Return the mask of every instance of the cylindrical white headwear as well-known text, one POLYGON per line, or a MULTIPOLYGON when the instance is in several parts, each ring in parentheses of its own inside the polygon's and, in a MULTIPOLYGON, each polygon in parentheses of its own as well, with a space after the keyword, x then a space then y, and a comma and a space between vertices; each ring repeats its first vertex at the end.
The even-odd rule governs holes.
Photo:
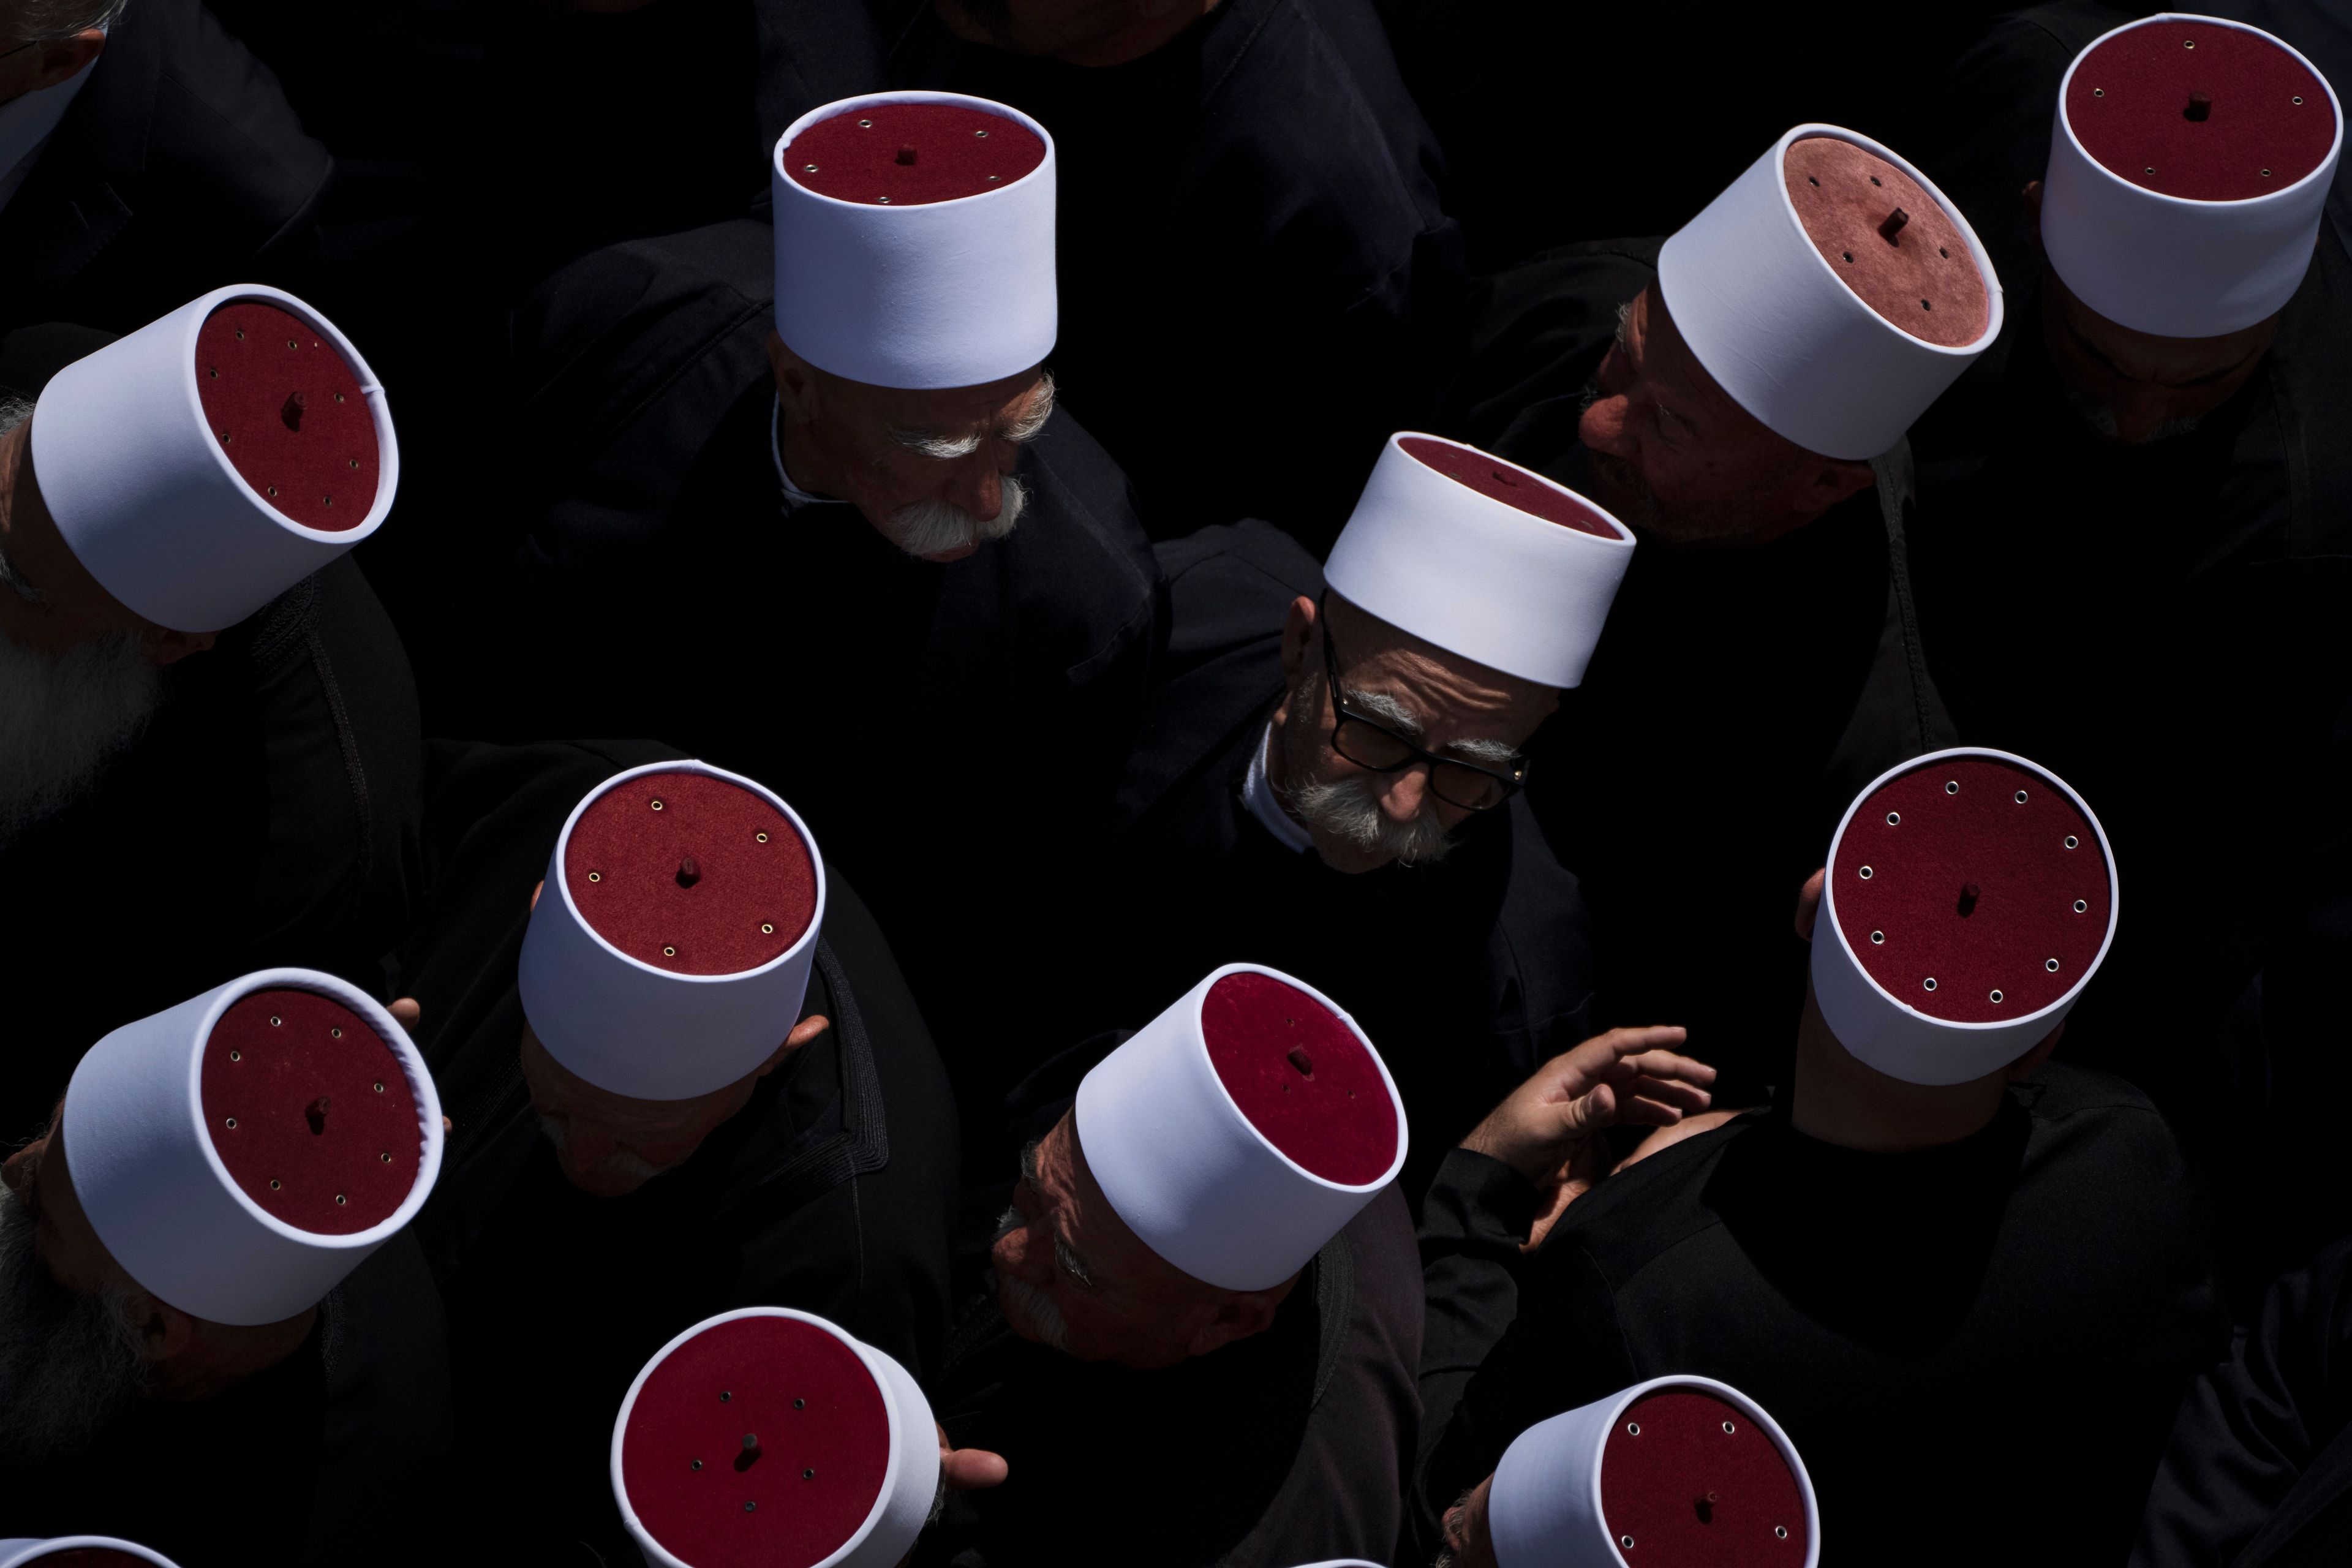
POLYGON ((1082 1154, 1116 1213, 1155 1254, 1177 1268, 1222 1289, 1258 1291, 1292 1278, 1394 1177, 1406 1158, 1405 1110, 1382 1060, 1350 1016, 1320 993, 1276 970, 1232 963, 1213 973, 1089 1071, 1076 1096, 1075 1122, 1082 1154))
POLYGON ((1995 751, 1960 748, 1926 754, 1882 773, 1849 806, 1832 842, 1810 958, 1814 994, 1828 1027, 1853 1057, 1892 1077, 1919 1084, 1951 1084, 1979 1079, 2017 1059, 2058 1026, 2102 962, 2113 937, 2119 906, 2112 850, 2090 807, 2061 779, 2023 758, 1995 751))
POLYGON ((1052 138, 1035 120, 1003 104, 952 93, 908 90, 866 95, 824 105, 794 121, 777 144, 772 169, 776 325, 784 343, 809 363, 851 381, 906 390, 982 385, 1040 365, 1056 341, 1055 166, 1052 138))
POLYGON ((58 371, 40 394, 29 437, 40 491, 68 548, 107 592, 140 616, 173 630, 210 633, 233 626, 373 534, 391 508, 398 484, 398 449, 383 391, 356 349, 322 314, 291 295, 258 284, 218 289, 58 371))
POLYGON ((1701 364, 1731 398, 1765 426, 1799 447, 1836 459, 1867 459, 1891 449, 1913 423, 1997 336, 2002 321, 2001 291, 1991 260, 1959 211, 1916 168, 1879 142, 1832 124, 1805 124, 1791 130, 1663 247, 1657 286, 1676 328, 1701 364))
POLYGON ((2045 254, 2069 289, 2100 316, 2136 331, 2166 337, 2216 337, 2251 326, 2280 310, 2299 288, 2312 256, 2343 142, 2340 107, 2332 87, 2305 56, 2264 30, 2217 17, 2169 13, 2126 24, 2094 41, 2074 58, 2061 84, 2042 203, 2041 229, 2045 254))
POLYGON ((101 1244, 142 1289, 202 1320, 243 1326, 280 1321, 312 1307, 422 1207, 438 1173, 444 1142, 439 1104, 431 1076, 402 1027, 372 998, 337 977, 304 969, 274 969, 247 975, 107 1035, 83 1056, 66 1093, 61 1125, 69 1181, 101 1244))
POLYGON ((177 1568, 167 1557, 142 1545, 115 1538, 92 1534, 45 1539, 21 1538, 0 1540, 0 1568, 24 1568, 69 1553, 79 1553, 75 1562, 85 1568, 130 1568, 147 1563, 159 1568, 177 1568))
POLYGON ((1814 1492, 1801 1459, 1785 1433, 1760 1406, 1724 1383, 1678 1374, 1648 1381, 1531 1426, 1513 1442, 1498 1465, 1489 1490, 1487 1515, 1497 1568, 1636 1568, 1636 1564, 1731 1561, 1812 1568, 1819 1557, 1821 1526, 1814 1492), (1693 1498, 1708 1499, 1702 1519, 1693 1498))
POLYGON ((773 1056, 797 1022, 823 923, 825 879, 813 837, 790 805, 757 782, 696 761, 652 763, 615 774, 576 805, 559 837, 520 951, 518 981, 524 1013, 538 1039, 562 1067, 602 1089, 641 1100, 680 1100, 713 1092, 754 1073, 773 1056))
POLYGON ((1328 562, 1325 581, 1348 602, 1440 647, 1527 680, 1559 689, 1579 685, 1633 549, 1631 531, 1600 507, 1548 479, 1465 445, 1412 432, 1392 434, 1328 562))
POLYGON ((658 1351, 634 1381, 616 1417, 610 1456, 611 1482, 624 1521, 651 1568, 752 1568, 782 1562, 818 1568, 894 1568, 915 1543, 937 1497, 940 1461, 932 1410, 913 1379, 896 1360, 816 1315, 782 1308, 748 1308, 712 1317, 685 1331, 658 1351))

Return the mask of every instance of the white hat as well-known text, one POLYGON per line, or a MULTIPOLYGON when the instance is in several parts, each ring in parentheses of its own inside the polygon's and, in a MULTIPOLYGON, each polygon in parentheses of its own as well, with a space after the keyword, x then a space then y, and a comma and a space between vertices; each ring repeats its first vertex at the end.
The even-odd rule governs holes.
POLYGON ((1074 1117, 1085 1159, 1116 1213, 1156 1255, 1180 1270, 1225 1290, 1264 1290, 1293 1277, 1398 1173, 1408 1149, 1405 1112, 1386 1067, 1353 1019, 1320 993, 1281 973, 1253 964, 1228 964, 1213 972, 1093 1068, 1079 1085, 1074 1117))
POLYGON ((1693 220, 1664 242, 1657 281, 1673 322, 1707 373, 1740 406, 1784 439, 1825 457, 1858 461, 1885 453, 2000 331, 2003 298, 1992 263, 1963 216, 1919 171, 1877 142, 1837 126, 1806 123, 1790 131, 1693 220))
POLYGON ((780 797, 753 781, 694 761, 653 763, 621 773, 592 791, 572 811, 559 838, 519 957, 519 991, 528 1023, 550 1054, 569 1071, 609 1092, 644 1100, 679 1100, 712 1092, 757 1071, 785 1040, 798 1018, 822 924, 825 885, 822 861, 803 823, 780 797))
POLYGON ((1884 1073, 1916 1084, 1951 1084, 1983 1077, 2019 1058, 2059 1025, 2103 960, 2115 931, 2118 896, 2111 850, 2090 807, 2064 783, 2023 757, 1963 747, 1926 754, 1882 773, 1850 805, 1831 845, 1810 961, 1815 998, 1832 1032, 1854 1057, 1884 1073))
POLYGON ((322 314, 293 296, 258 284, 218 289, 57 372, 40 394, 31 428, 32 455, 43 497, 68 548, 109 594, 144 619, 180 632, 213 632, 235 625, 373 533, 392 506, 398 480, 398 447, 383 390, 358 351, 322 314))
POLYGON ((1015 374, 1041 364, 1056 342, 1055 173, 1053 140, 1038 121, 1003 104, 952 93, 909 90, 866 95, 819 107, 793 122, 777 144, 772 169, 776 327, 786 344, 809 363, 852 381, 895 389, 971 387, 1015 374))
POLYGON ((2126 328, 2168 338, 2217 336, 2242 330, 2278 311, 2297 289, 2308 267, 2342 144, 2341 111, 2332 87, 2304 55, 2259 27, 2214 17, 2167 13, 2122 26, 2094 41, 2074 58, 2061 84, 2040 217, 2043 248, 2066 287, 2096 313, 2126 328))
POLYGON ((658 1351, 634 1381, 615 1420, 610 1459, 611 1485, 624 1521, 653 1568, 748 1568, 751 1564, 792 1564, 798 1568, 893 1568, 915 1543, 938 1495, 940 1459, 932 1411, 914 1380, 896 1360, 818 1316, 766 1306, 726 1312, 688 1328, 658 1351))
POLYGON ((1592 502, 1544 477, 1460 443, 1405 431, 1391 437, 1325 567, 1326 582, 1346 600, 1420 638, 1494 668, 1550 688, 1579 685, 1633 549, 1630 530, 1592 502))
POLYGON ((105 1036, 79 1061, 65 1096, 61 1126, 71 1184, 100 1242, 142 1289, 196 1318, 234 1326, 278 1322, 312 1307, 421 1209, 439 1171, 443 1144, 440 1106, 429 1072, 401 1026, 366 994, 329 974, 292 967, 252 973, 105 1036))
POLYGON ((1497 1568, 1670 1568, 1730 1562, 1811 1568, 1819 1558, 1821 1528, 1814 1492, 1803 1463, 1787 1436, 1765 1411, 1737 1390, 1710 1378, 1685 1375, 1654 1378, 1531 1426, 1512 1443, 1497 1467, 1489 1493, 1487 1515, 1497 1568))
POLYGON ((47 1539, 19 1538, 0 1540, 0 1568, 16 1568, 74 1552, 71 1568, 135 1568, 145 1563, 163 1568, 177 1568, 170 1560, 146 1547, 109 1536, 79 1535, 47 1539))

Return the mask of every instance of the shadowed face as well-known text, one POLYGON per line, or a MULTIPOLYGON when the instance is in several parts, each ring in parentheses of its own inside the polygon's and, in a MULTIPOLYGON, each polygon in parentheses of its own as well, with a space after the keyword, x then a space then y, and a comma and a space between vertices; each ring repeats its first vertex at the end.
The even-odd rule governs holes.
POLYGON ((522 1069, 532 1104, 567 1180, 582 1192, 599 1196, 620 1196, 635 1191, 652 1178, 688 1162, 709 1134, 747 1105, 760 1080, 775 1062, 715 1092, 683 1100, 645 1100, 613 1093, 577 1077, 550 1055, 534 1032, 526 1025, 520 1046, 522 1069))

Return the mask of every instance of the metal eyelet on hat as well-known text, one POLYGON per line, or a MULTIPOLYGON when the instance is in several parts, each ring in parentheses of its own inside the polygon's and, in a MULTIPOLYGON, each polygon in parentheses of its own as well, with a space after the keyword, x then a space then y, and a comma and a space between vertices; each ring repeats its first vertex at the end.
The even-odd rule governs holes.
POLYGON ((2195 48, 2196 45, 2194 39, 2183 39, 2183 48, 2192 50, 2195 48))
POLYGON ((1626 1431, 1629 1436, 1639 1436, 1641 1429, 1638 1422, 1629 1422, 1626 1426, 1626 1431))
POLYGON ((269 1183, 269 1186, 272 1191, 278 1191, 281 1187, 280 1180, 272 1178, 269 1183))
POLYGON ((1900 820, 1899 812, 1889 811, 1886 816, 1885 820, 1888 826, 1899 825, 1900 820))
POLYGON ((1958 780, 1947 781, 1946 791, 1948 795, 1957 795, 1959 786, 1958 780))
POLYGON ((988 130, 984 129, 980 129, 975 131, 974 135, 979 138, 983 139, 988 137, 990 133, 988 130))
POLYGON ((774 931, 774 925, 770 922, 763 922, 761 929, 762 933, 772 935, 774 931))
POLYGON ((2301 106, 2304 102, 2304 98, 2300 95, 2296 95, 2292 98, 2291 102, 2296 106, 2301 106))
POLYGON ((592 870, 588 875, 587 879, 592 883, 601 883, 601 873, 592 870))
POLYGON ((1788 1536, 1788 1529, 1782 1525, 1776 1525, 1774 1528, 1776 1538, 1785 1540, 1788 1536))
POLYGON ((331 1026, 331 1037, 339 1039, 342 1037, 343 1032, 340 1026, 331 1026))
POLYGON ((861 119, 856 122, 859 128, 871 128, 873 121, 869 119, 861 119))
POLYGON ((819 166, 814 163, 809 163, 804 165, 804 172, 813 174, 819 172, 819 166))
POLYGON ((2073 835, 2068 835, 2064 839, 2064 847, 2070 850, 2078 847, 2079 840, 2077 837, 2073 835))
POLYGON ((230 1130, 234 1130, 236 1126, 236 1119, 232 1116, 226 1119, 226 1127, 230 1130))
POLYGON ((378 1080, 373 1083, 373 1092, 382 1093, 385 1090, 383 1081, 378 1080))
POLYGON ((2025 790, 2020 789, 2015 793, 2014 799, 2017 804, 2025 804, 2029 796, 2025 790))
POLYGON ((676 957, 677 951, 674 946, 666 946, 663 949, 664 957, 676 957))
POLYGON ((2074 902, 2074 911, 2079 914, 2086 912, 2087 907, 2086 900, 2078 900, 2074 902))
POLYGON ((664 803, 659 797, 655 797, 650 802, 650 809, 657 812, 666 808, 664 803))
POLYGON ((2272 171, 2267 168, 2260 169, 2260 176, 2266 179, 2272 176, 2272 171))
POLYGON ((1631 1549, 1634 1546, 1634 1538, 1628 1534, 1623 1534, 1619 1538, 1621 1548, 1631 1549))
POLYGON ((691 1470, 699 1471, 703 1467, 703 1463, 699 1458, 690 1460, 689 1467, 691 1470))
MULTIPOLYGON (((1727 1419, 1722 1424, 1722 1430, 1727 1435, 1735 1434, 1736 1426, 1733 1421, 1727 1419)), ((1874 178, 1874 183, 1877 182, 1874 178)))
POLYGON ((283 1021, 281 1016, 272 1016, 269 1019, 269 1023, 272 1027, 281 1026, 283 1021))
POLYGON ((765 832, 760 832, 755 834, 755 841, 761 843, 765 843, 769 841, 770 835, 765 832))
POLYGON ((335 1201, 338 1205, 346 1205, 348 1201, 346 1194, 335 1194, 335 1201))
POLYGON ((1990 1001, 1994 1004, 2000 1004, 2003 1000, 2003 993, 1997 988, 1990 992, 1990 1001))
POLYGON ((1885 933, 1880 931, 1874 931, 1870 935, 1871 942, 1874 944, 1883 944, 1885 941, 1885 933))
POLYGON ((2054 957, 2045 961, 2045 969, 2051 973, 2056 973, 2060 967, 2060 961, 2054 957))
POLYGON ((1859 876, 1861 879, 1871 879, 1874 874, 1873 868, 1866 865, 1859 868, 1859 876))
POLYGON ((731 1401, 731 1391, 721 1391, 719 1396, 720 1402, 724 1403, 731 1401))
POLYGON ((2105 95, 2104 89, 2094 88, 2094 96, 2097 98, 2104 98, 2105 95))
POLYGON ((233 1048, 229 1053, 229 1058, 233 1063, 241 1061, 241 1052, 233 1048))
POLYGON ((1923 984, 1926 990, 1932 992, 1937 989, 1937 981, 1933 976, 1925 977, 1923 984))
POLYGON ((392 1156, 389 1152, 383 1152, 380 1153, 380 1159, 381 1163, 392 1163, 392 1156))
POLYGON ((887 196, 881 196, 877 198, 877 205, 890 205, 890 198, 887 196))

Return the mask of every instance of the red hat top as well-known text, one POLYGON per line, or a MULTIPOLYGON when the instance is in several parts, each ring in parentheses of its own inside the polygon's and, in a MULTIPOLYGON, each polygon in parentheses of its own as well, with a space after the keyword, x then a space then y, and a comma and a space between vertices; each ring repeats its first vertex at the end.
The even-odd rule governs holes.
POLYGON ((1047 142, 1026 125, 967 100, 867 101, 803 127, 778 153, 778 165, 793 182, 813 192, 844 201, 883 205, 924 205, 971 196, 1009 186, 1035 172, 1046 159, 1047 142))
POLYGON ((197 387, 205 419, 222 452, 240 477, 278 512, 305 527, 324 531, 348 531, 367 519, 375 504, 382 458, 374 415, 362 393, 361 380, 337 346, 310 322, 267 300, 243 299, 218 305, 206 317, 196 337, 197 387))
POLYGON ((1202 1003, 1202 1026, 1212 1066, 1248 1123, 1285 1155, 1325 1181, 1355 1186, 1381 1180, 1395 1163, 1402 1129, 1382 1069, 1358 1032, 1316 996, 1269 973, 1245 971, 1227 974, 1211 986, 1202 1003))
POLYGON ((1603 539, 1616 541, 1623 536, 1622 527, 1583 499, 1527 469, 1466 446, 1425 436, 1407 435, 1400 437, 1398 446, 1416 461, 1476 492, 1542 520, 1603 539))
POLYGON ((2207 203, 2245 200, 2284 190, 2318 168, 2336 143, 2334 97, 2305 60, 2263 32, 2198 18, 2168 16, 2108 34, 2087 50, 2070 73, 2063 108, 2075 137, 2093 159, 2121 180, 2163 195, 2207 203))
POLYGON ((200 1088, 206 1133, 233 1182, 262 1210, 294 1228, 316 1235, 352 1235, 385 1223, 408 1201, 416 1185, 423 1159, 416 1103, 400 1058, 362 1016, 332 996, 303 989, 271 988, 245 994, 223 1013, 203 1047, 200 1088))
POLYGON ((1812 134, 1791 142, 1783 159, 1783 182, 1805 234, 1836 277, 1886 321, 1926 342, 1953 348, 1971 343, 1983 333, 1990 309, 1990 291, 1966 237, 1941 203, 1904 169, 1860 144, 1836 137, 1812 134))
POLYGON ((584 808, 567 837, 563 860, 568 889, 583 920, 612 946, 650 966, 683 974, 724 975, 757 969, 790 950, 808 928, 817 905, 817 874, 810 848, 791 819, 761 795, 711 773, 681 770, 642 772, 621 779, 584 808))
POLYGON ((2103 838, 2074 797, 2044 773, 1993 753, 1942 757, 1883 782, 1853 811, 1830 868, 1839 929, 1865 970, 1891 995, 1929 1018, 1972 1024, 2018 1020, 2055 1004, 2085 979, 2105 946, 2110 926, 2111 880, 2103 838))
POLYGON ((1601 1510, 1609 1533, 1626 1560, 1651 1568, 1798 1568, 1808 1562, 1806 1488, 1780 1447, 1747 1411, 1696 1387, 1663 1388, 1640 1397, 1620 1414, 1603 1445, 1600 1478, 1601 1510))

